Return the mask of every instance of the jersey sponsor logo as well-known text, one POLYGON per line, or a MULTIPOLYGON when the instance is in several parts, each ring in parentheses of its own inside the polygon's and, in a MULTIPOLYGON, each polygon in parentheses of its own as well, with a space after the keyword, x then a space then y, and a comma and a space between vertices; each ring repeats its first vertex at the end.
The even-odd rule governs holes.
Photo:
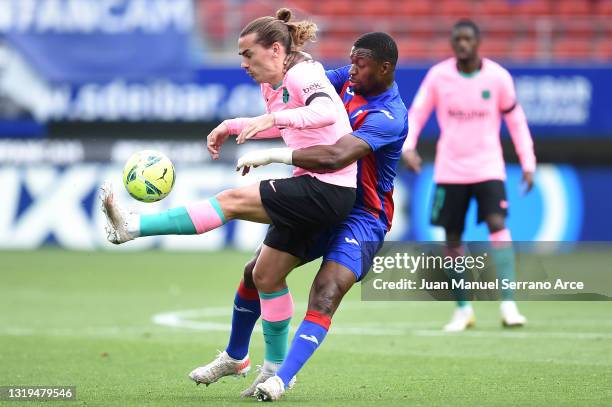
POLYGON ((300 337, 301 338, 314 343, 317 345, 319 345, 318 339, 313 335, 309 335, 301 334, 300 337))
POLYGON ((324 86, 318 82, 315 82, 306 87, 302 89, 303 93, 307 94, 311 92, 324 89, 324 86))
POLYGON ((447 113, 449 117, 459 120, 463 121, 480 120, 486 119, 490 114, 487 110, 476 110, 466 111, 459 109, 450 108, 447 113))
POLYGON ((276 189, 274 185, 275 180, 270 180, 269 183, 271 187, 274 191, 275 193, 276 191, 276 189))
POLYGON ((238 307, 235 303, 234 306, 234 310, 238 311, 239 312, 244 312, 253 313, 255 312, 246 308, 240 307, 238 307))
POLYGON ((354 244, 358 246, 359 246, 359 244, 356 239, 352 238, 350 239, 347 237, 345 237, 345 242, 347 243, 354 244))

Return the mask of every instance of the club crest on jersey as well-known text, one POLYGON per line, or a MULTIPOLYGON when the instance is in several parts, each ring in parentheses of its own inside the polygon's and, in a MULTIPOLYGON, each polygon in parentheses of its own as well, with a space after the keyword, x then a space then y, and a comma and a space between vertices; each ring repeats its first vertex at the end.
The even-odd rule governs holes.
POLYGON ((290 95, 287 89, 288 88, 283 88, 283 103, 287 104, 290 98, 290 95))
POLYGON ((490 98, 491 94, 489 90, 483 90, 481 95, 484 100, 488 100, 490 98))

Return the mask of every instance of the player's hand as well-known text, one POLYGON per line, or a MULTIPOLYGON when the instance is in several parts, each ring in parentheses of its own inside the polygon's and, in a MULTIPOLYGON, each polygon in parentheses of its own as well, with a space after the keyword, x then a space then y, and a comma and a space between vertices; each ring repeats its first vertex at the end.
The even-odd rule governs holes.
POLYGON ((523 174, 522 179, 522 183, 524 186, 524 194, 529 193, 532 189, 534 185, 534 173, 532 172, 524 171, 523 174))
POLYGON ((225 122, 222 122, 208 134, 207 139, 207 148, 213 160, 218 160, 221 147, 226 140, 229 136, 229 130, 225 122))
POLYGON ((406 166, 411 170, 417 173, 419 173, 421 170, 422 159, 416 150, 407 150, 402 154, 402 158, 406 166))
POLYGON ((253 137, 258 133, 262 131, 268 130, 274 126, 274 118, 273 114, 266 114, 254 118, 249 125, 244 128, 242 132, 238 135, 237 144, 242 144, 247 140, 253 137))
POLYGON ((289 148, 274 148, 272 149, 251 151, 251 152, 245 154, 238 159, 236 171, 242 170, 242 176, 246 175, 250 170, 250 167, 256 167, 270 164, 271 163, 283 163, 289 165, 292 163, 292 150, 289 148))
POLYGON ((236 171, 240 171, 242 168, 242 176, 245 176, 249 172, 251 167, 257 168, 257 166, 264 165, 268 164, 267 155, 265 154, 265 150, 259 150, 257 151, 252 151, 241 156, 238 160, 236 167, 236 171))

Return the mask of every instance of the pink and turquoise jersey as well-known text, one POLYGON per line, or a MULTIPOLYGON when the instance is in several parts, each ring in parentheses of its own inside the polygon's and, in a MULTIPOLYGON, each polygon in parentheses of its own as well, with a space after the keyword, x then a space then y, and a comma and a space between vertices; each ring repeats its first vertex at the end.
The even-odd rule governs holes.
MULTIPOLYGON (((328 79, 321 64, 314 61, 304 61, 293 66, 286 74, 281 83, 274 87, 269 84, 261 84, 261 90, 265 100, 267 113, 281 112, 290 109, 295 109, 310 105, 311 102, 320 97, 331 99, 335 117, 335 123, 320 128, 280 128, 280 134, 287 146, 295 150, 317 145, 332 145, 343 136, 351 133, 352 129, 343 104, 336 91, 328 79)), ((294 167, 293 175, 298 176, 307 174, 317 178, 324 182, 341 186, 356 187, 357 164, 353 164, 334 172, 324 173, 315 173, 299 167, 294 167)))
MULTIPOLYGON (((391 228, 394 209, 393 199, 394 179, 396 175, 396 169, 401 155, 401 151, 408 129, 407 110, 400 96, 396 82, 388 90, 374 97, 363 97, 353 93, 349 79, 349 65, 338 69, 327 71, 327 76, 342 99, 347 114, 353 130, 352 134, 366 142, 370 147, 372 152, 357 162, 357 195, 355 204, 346 222, 362 219, 368 224, 373 220, 385 233, 391 228)), ((371 238, 363 241, 378 240, 371 238)))
POLYGON ((464 74, 457 69, 455 58, 450 58, 432 67, 427 74, 413 102, 409 112, 410 129, 403 149, 415 149, 419 135, 432 110, 436 109, 436 115, 441 131, 437 146, 434 171, 434 180, 438 183, 474 183, 489 180, 505 180, 505 167, 500 139, 501 118, 505 113, 511 136, 524 171, 534 172, 536 163, 531 136, 527 126, 523 111, 517 103, 512 77, 506 69, 491 60, 483 58, 481 69, 473 74, 464 74))

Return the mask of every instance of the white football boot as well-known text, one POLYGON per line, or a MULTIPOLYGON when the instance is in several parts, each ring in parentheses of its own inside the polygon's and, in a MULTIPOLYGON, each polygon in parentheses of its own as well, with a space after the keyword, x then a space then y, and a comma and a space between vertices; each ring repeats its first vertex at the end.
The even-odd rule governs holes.
POLYGON ((130 213, 119 207, 118 203, 116 201, 112 185, 109 181, 105 181, 100 188, 100 192, 101 208, 107 219, 107 224, 105 228, 107 233, 107 239, 114 244, 120 244, 134 239, 133 234, 129 232, 128 221, 134 221, 138 215, 130 213))
MULTIPOLYGON (((256 390, 258 385, 264 383, 269 379, 276 376, 276 372, 280 366, 280 364, 276 364, 265 361, 263 367, 259 365, 257 367, 258 375, 249 387, 241 393, 241 397, 251 397, 255 396, 256 390)), ((289 388, 293 388, 296 381, 296 377, 293 377, 289 384, 289 388)))
POLYGON ((194 369, 188 376, 197 384, 204 384, 207 386, 217 381, 221 378, 227 376, 233 376, 242 377, 246 376, 251 367, 248 354, 243 360, 232 359, 225 351, 219 353, 215 359, 207 365, 194 369))
POLYGON ((264 382, 257 385, 256 387, 255 396, 258 401, 275 401, 279 400, 281 396, 285 393, 285 387, 283 382, 281 378, 275 375, 269 378, 264 382))
POLYGON ((502 325, 505 327, 520 327, 524 326, 527 322, 526 317, 520 313, 516 304, 514 301, 502 301, 500 305, 501 316, 502 320, 502 325))
POLYGON ((474 326, 475 322, 475 318, 474 311, 471 305, 467 305, 465 306, 456 308, 453 314, 453 316, 450 322, 444 326, 443 330, 446 332, 460 332, 465 330, 474 326))

